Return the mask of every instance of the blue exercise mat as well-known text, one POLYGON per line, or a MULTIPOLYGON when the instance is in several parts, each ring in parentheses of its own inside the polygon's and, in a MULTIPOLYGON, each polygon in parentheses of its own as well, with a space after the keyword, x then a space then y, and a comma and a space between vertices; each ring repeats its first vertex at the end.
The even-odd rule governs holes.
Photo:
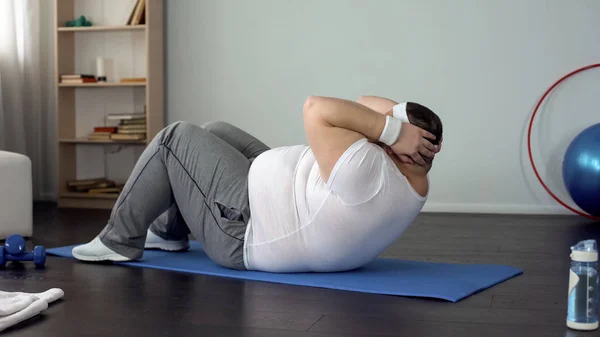
MULTIPOLYGON (((145 250, 143 259, 135 262, 120 262, 121 265, 150 268, 251 280, 353 291, 358 292, 405 296, 437 298, 455 302, 522 273, 519 269, 501 265, 435 263, 389 259, 378 259, 358 269, 349 272, 327 273, 306 273, 280 274, 260 272, 231 270, 218 266, 209 259, 197 241, 191 241, 190 251, 173 253, 153 250, 145 250)), ((73 258, 71 251, 74 246, 47 249, 48 254, 64 257, 73 258)))

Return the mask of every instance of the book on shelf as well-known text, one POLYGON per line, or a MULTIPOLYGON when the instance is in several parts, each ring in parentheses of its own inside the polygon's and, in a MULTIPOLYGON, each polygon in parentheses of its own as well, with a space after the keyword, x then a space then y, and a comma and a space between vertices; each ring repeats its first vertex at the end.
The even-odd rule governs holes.
POLYGON ((118 128, 113 126, 97 126, 99 127, 94 127, 94 131, 87 135, 88 140, 109 141, 110 139, 110 135, 117 132, 118 128))
POLYGON ((73 187, 89 185, 93 185, 99 183, 105 182, 109 181, 105 178, 89 178, 91 179, 87 179, 71 180, 67 181, 67 186, 69 187, 73 187))
POLYGON ((67 182, 67 189, 71 192, 84 193, 89 191, 90 189, 109 188, 116 186, 116 184, 114 181, 103 178, 92 178, 94 179, 71 180, 67 182))
POLYGON ((87 74, 62 74, 61 77, 61 79, 76 79, 87 78, 91 78, 95 79, 96 77, 95 75, 87 74))
POLYGON ((122 78, 120 79, 120 83, 144 83, 146 82, 146 78, 145 77, 142 77, 138 78, 122 78))
POLYGON ((66 84, 74 84, 93 83, 97 83, 97 80, 94 78, 82 78, 78 79, 63 79, 62 78, 61 83, 66 84))
POLYGON ((139 118, 137 119, 125 120, 121 120, 119 126, 136 126, 143 125, 145 128, 146 122, 146 118, 139 118))
POLYGON ((141 134, 131 134, 113 133, 115 134, 111 134, 110 136, 112 140, 142 140, 146 139, 146 135, 145 133, 141 134))
POLYGON ((121 124, 117 127, 119 131, 128 130, 146 130, 146 126, 145 122, 144 124, 139 123, 137 124, 121 124))
POLYGON ((110 140, 110 135, 113 133, 111 132, 93 132, 87 135, 88 140, 110 140))
POLYGON ((145 13, 146 1, 144 0, 137 0, 137 1, 131 12, 129 16, 126 24, 129 25, 137 25, 145 23, 145 13))
POLYGON ((118 113, 114 114, 109 114, 107 117, 108 120, 135 120, 146 119, 146 117, 145 113, 118 113))
POLYGON ((92 83, 96 83, 97 81, 96 77, 94 75, 86 74, 62 74, 60 78, 60 82, 66 84, 73 84, 92 83))
POLYGON ((91 186, 77 187, 72 189, 71 192, 80 193, 88 193, 92 190, 111 188, 116 185, 114 182, 110 181, 111 182, 99 183, 91 186))
POLYGON ((134 14, 136 9, 138 5, 138 0, 120 0, 127 3, 126 5, 127 9, 128 7, 127 16, 123 23, 125 25, 130 25, 134 14))
POLYGON ((78 193, 99 194, 120 193, 125 185, 121 184, 117 184, 115 181, 105 178, 95 178, 93 179, 73 180, 67 181, 67 187, 68 191, 78 193))
POLYGON ((113 187, 97 188, 93 188, 88 190, 87 193, 92 194, 112 194, 119 193, 123 190, 123 185, 116 185, 113 187))
POLYGON ((94 127, 94 131, 95 133, 97 132, 104 133, 108 132, 109 133, 113 133, 117 132, 117 127, 108 126, 105 126, 101 127, 94 127))
POLYGON ((116 134, 146 134, 146 129, 122 129, 120 128, 116 134))

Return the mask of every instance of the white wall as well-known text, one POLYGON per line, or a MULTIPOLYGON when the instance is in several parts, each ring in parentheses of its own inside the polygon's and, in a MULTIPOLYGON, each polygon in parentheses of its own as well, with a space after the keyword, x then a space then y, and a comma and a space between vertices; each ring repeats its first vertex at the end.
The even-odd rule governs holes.
MULTIPOLYGON (((198 123, 219 119, 234 123, 256 135, 273 147, 305 142, 301 116, 302 101, 309 95, 325 95, 353 99, 362 94, 373 94, 424 103, 438 113, 445 124, 444 150, 436 160, 431 174, 432 190, 426 209, 432 211, 508 212, 530 213, 563 212, 543 191, 533 177, 524 152, 524 130, 532 108, 547 86, 569 70, 600 60, 600 46, 597 42, 599 2, 595 0, 570 1, 518 0, 405 1, 389 0, 368 1, 320 0, 285 1, 271 0, 179 0, 167 2, 167 121, 187 120, 198 123)), ((568 143, 577 131, 600 120, 598 96, 594 89, 600 77, 599 71, 591 71, 575 79, 557 91, 541 117, 534 147, 543 174, 560 195, 565 195, 560 182, 560 159, 568 143)))

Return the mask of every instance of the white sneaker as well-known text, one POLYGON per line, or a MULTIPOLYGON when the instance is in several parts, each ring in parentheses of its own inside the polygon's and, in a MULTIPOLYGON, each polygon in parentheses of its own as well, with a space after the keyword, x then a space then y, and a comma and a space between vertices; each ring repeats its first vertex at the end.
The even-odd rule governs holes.
POLYGON ((129 261, 132 260, 115 252, 109 248, 100 241, 99 237, 96 237, 90 242, 86 244, 78 246, 72 249, 72 254, 76 259, 84 261, 115 261, 119 262, 124 261, 129 261))
POLYGON ((148 230, 146 239, 145 244, 145 249, 158 249, 166 251, 183 251, 189 249, 189 240, 185 239, 177 241, 173 240, 166 240, 153 233, 152 231, 148 230))

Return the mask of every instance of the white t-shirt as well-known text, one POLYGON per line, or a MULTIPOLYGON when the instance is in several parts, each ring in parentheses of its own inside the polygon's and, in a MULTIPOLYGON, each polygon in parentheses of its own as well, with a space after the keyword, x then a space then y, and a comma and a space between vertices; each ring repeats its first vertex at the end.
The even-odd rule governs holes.
POLYGON ((323 182, 317 162, 309 146, 296 146, 276 148, 263 153, 254 160, 249 173, 249 202, 251 215, 245 235, 244 252, 245 267, 251 270, 274 272, 329 272, 355 269, 373 260, 405 231, 422 209, 426 199, 416 192, 383 149, 364 138, 355 143, 346 150, 335 165, 327 183, 323 182))

